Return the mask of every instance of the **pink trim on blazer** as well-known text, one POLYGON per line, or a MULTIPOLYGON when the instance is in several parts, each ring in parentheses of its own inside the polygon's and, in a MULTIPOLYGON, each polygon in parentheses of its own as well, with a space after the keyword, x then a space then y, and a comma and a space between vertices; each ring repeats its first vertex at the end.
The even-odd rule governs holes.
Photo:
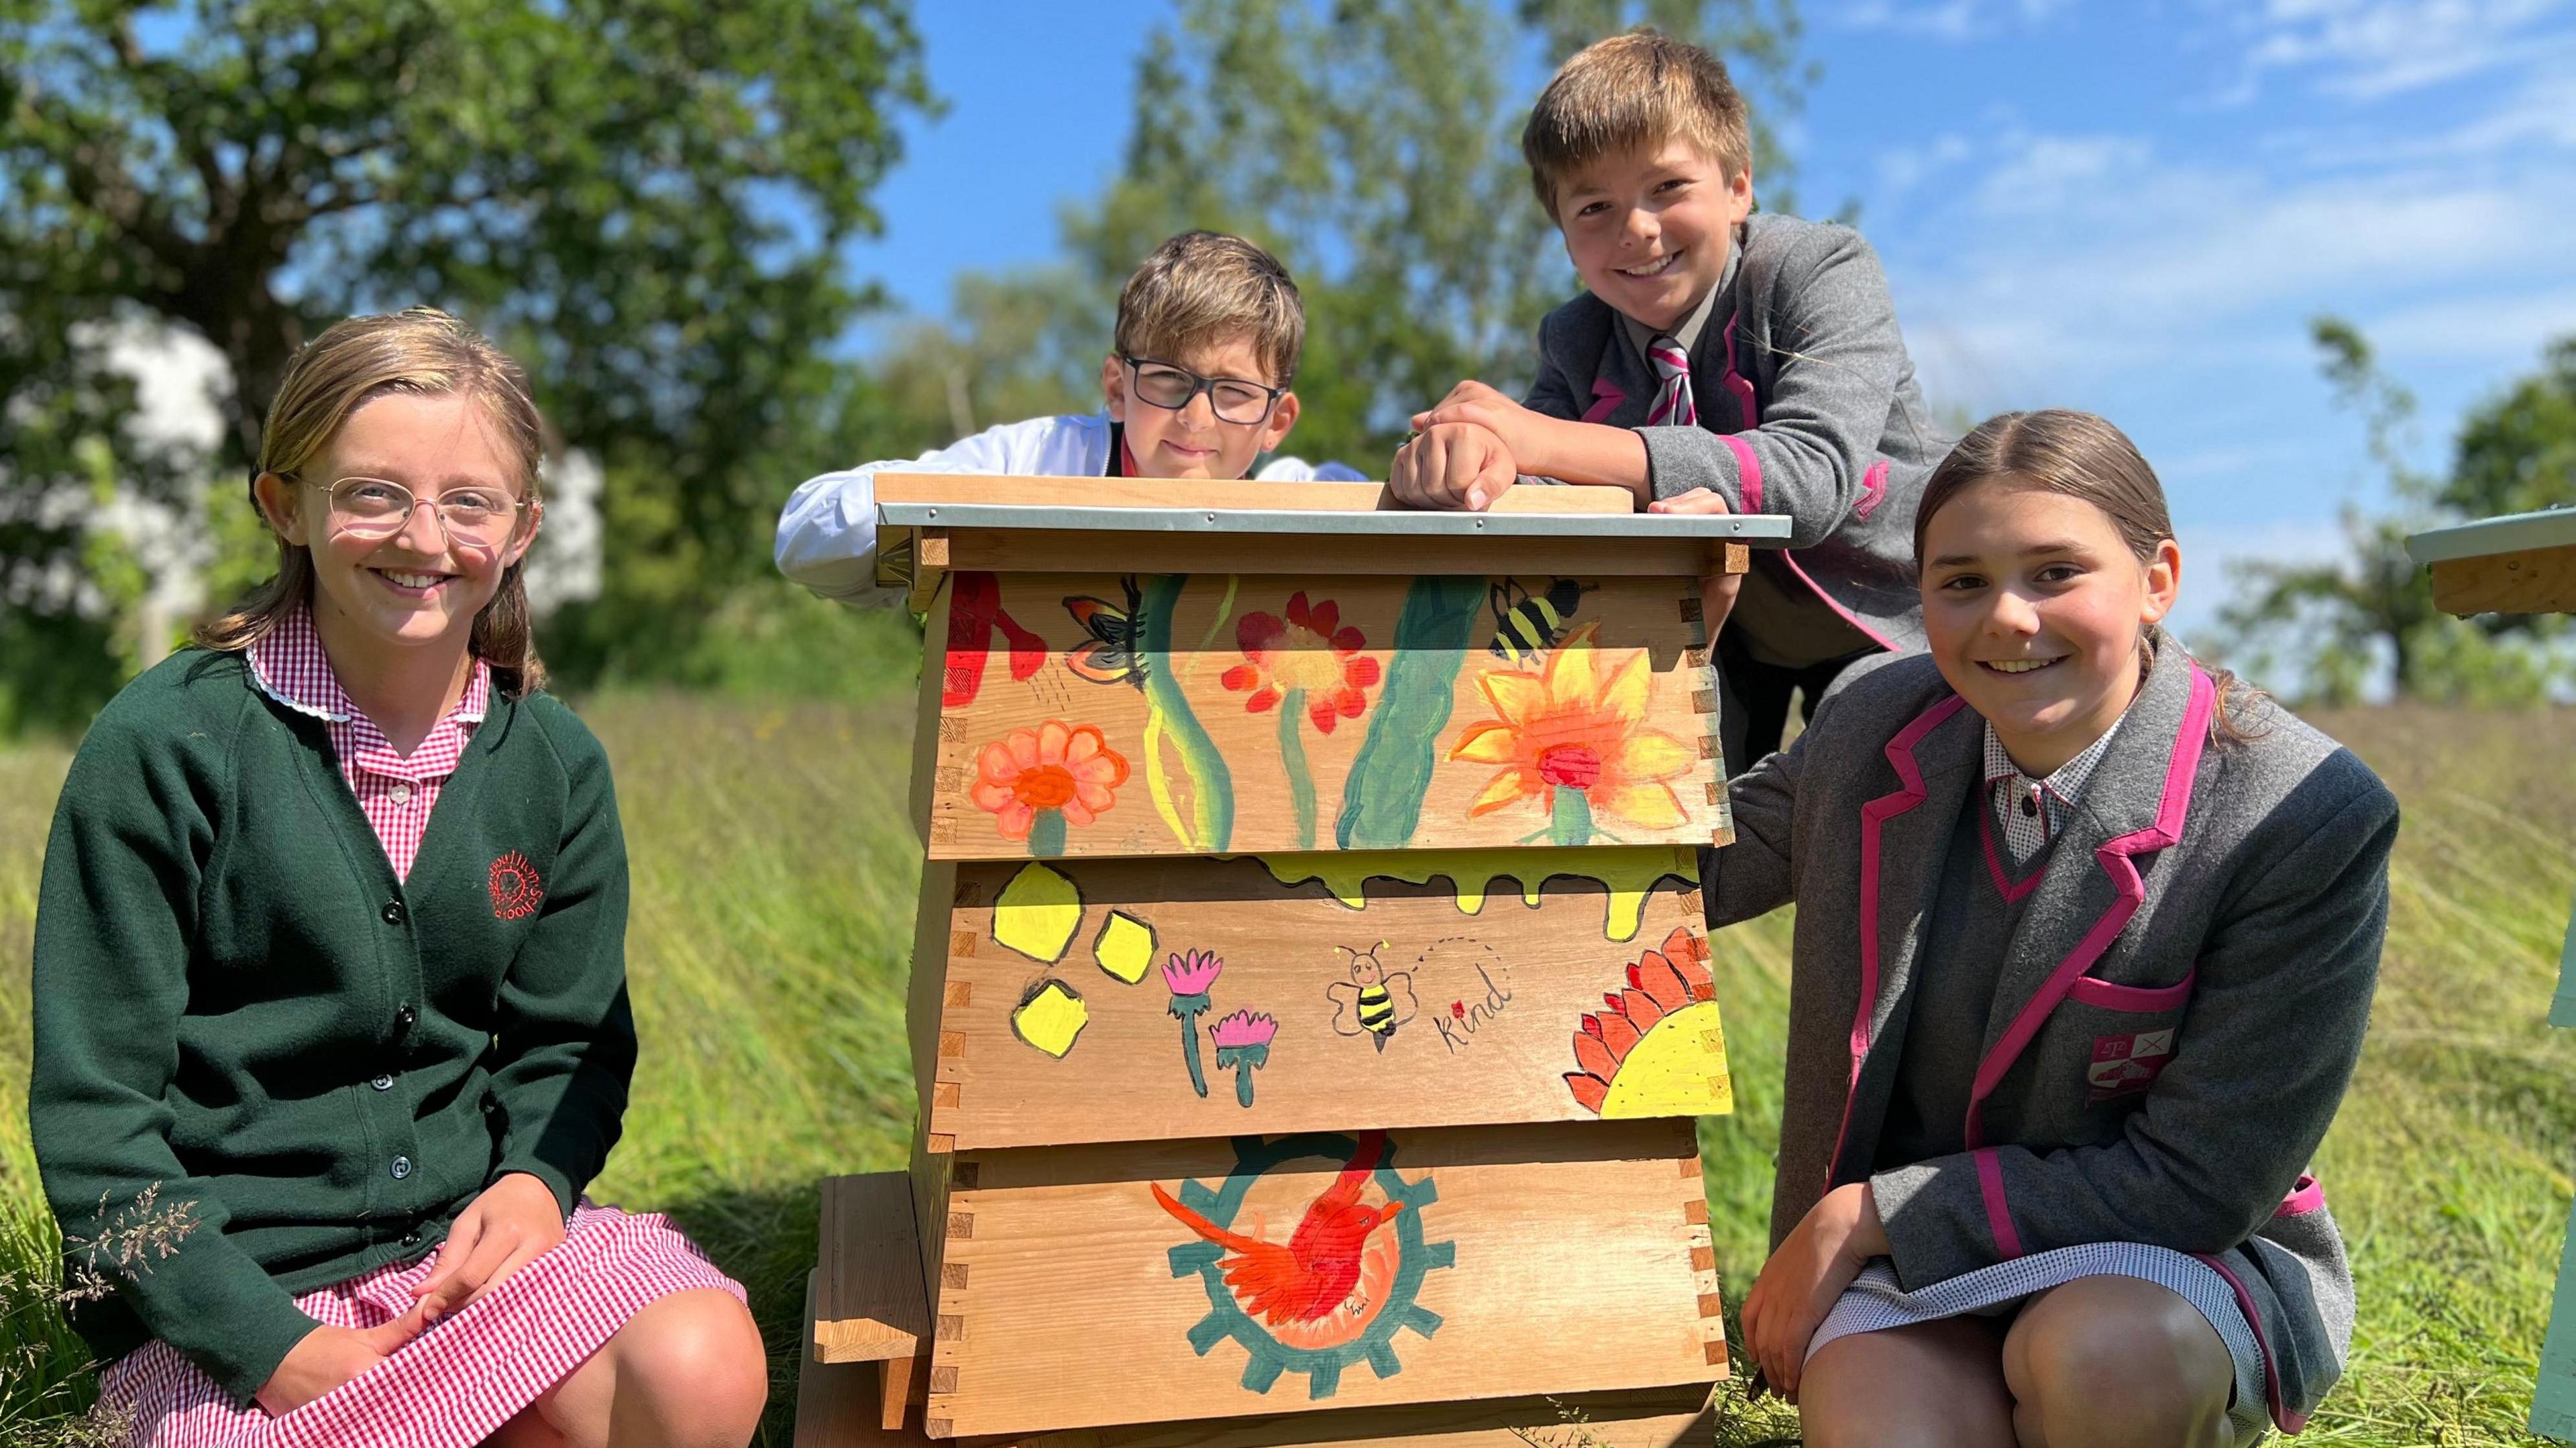
POLYGON ((1989 785, 1980 787, 1981 798, 1977 812, 1984 855, 1994 886, 2007 902, 2017 902, 2035 889, 2044 876, 2046 868, 2045 857, 2037 862, 2026 876, 2017 882, 2011 879, 2002 863, 1994 841, 1992 819, 1992 800, 1989 785))
MULTIPOLYGON (((1760 417, 1756 393, 1750 381, 1742 376, 1736 366, 1735 335, 1741 311, 1731 315, 1721 338, 1724 364, 1719 381, 1722 389, 1735 398, 1744 430, 1749 430, 1759 425, 1760 417)), ((1758 505, 1751 500, 1758 495, 1758 482, 1755 493, 1747 496, 1751 511, 1758 511, 1758 505)))
POLYGON ((1799 580, 1835 613, 1881 648, 1891 653, 1902 653, 1903 649, 1834 598, 1812 579, 1799 564, 1792 549, 1780 548, 1772 552, 1799 580))
POLYGON ((1865 470, 1862 480, 1862 495, 1855 503, 1852 510, 1855 517, 1866 520, 1884 499, 1890 466, 1886 460, 1882 459, 1873 463, 1865 470))
POLYGON ((2127 986, 2088 976, 2076 978, 2068 988, 2068 996, 2082 1003, 2116 1011, 2135 1013, 2155 1013, 2179 1008, 2187 1002, 2196 974, 2196 969, 2175 985, 2155 988, 2127 986))
POLYGON ((2307 1425, 2308 1415, 2289 1411, 2282 1400, 2277 1369, 2259 1311, 2241 1280, 2216 1255, 2192 1254, 2217 1272, 2231 1287, 2240 1310, 2252 1331, 2263 1359, 2268 1413, 2283 1434, 2297 1434, 2307 1425))
POLYGON ((2276 1211, 2275 1216, 2301 1216, 2322 1209, 2325 1204, 2321 1185, 2312 1175, 2302 1174, 2293 1188, 2276 1211))
POLYGON ((1899 789, 1863 804, 1861 825, 1860 940, 1861 979, 1858 1006, 1850 1034, 1851 1068, 1844 1111, 1827 1167, 1828 1187, 1847 1136, 1856 1084, 1870 1044, 1870 1026, 1879 986, 1878 906, 1880 887, 1880 839, 1884 822, 1919 807, 1928 795, 1912 751, 1923 738, 1965 707, 1964 697, 1954 694, 1932 705, 1901 729, 1883 749, 1899 778, 1899 789))
POLYGON ((1612 381, 1596 378, 1593 384, 1593 403, 1582 415, 1580 420, 1587 423, 1600 423, 1627 400, 1627 394, 1612 381))
POLYGON ((2163 850, 2178 842, 2187 818, 2191 789, 2206 740, 2215 701, 2215 687, 2195 662, 2191 667, 2191 698, 2170 755, 2157 821, 2148 828, 2109 840, 2095 850, 2095 858, 2118 892, 2114 901, 2026 1004, 1977 1070, 1963 1131, 1967 1146, 1982 1145, 1981 1105, 2075 983, 2104 952, 2143 902, 2144 888, 2132 856, 2163 850))
POLYGON ((1739 489, 1746 513, 1758 513, 1762 510, 1763 490, 1761 465, 1756 451, 1738 435, 1718 434, 1719 440, 1731 450, 1737 459, 1739 470, 1739 489))
POLYGON ((2004 1260, 2011 1260, 2025 1253, 2009 1214, 2002 1171, 1997 1153, 1988 1147, 1972 1153, 1989 1227, 1999 1255, 2004 1260))

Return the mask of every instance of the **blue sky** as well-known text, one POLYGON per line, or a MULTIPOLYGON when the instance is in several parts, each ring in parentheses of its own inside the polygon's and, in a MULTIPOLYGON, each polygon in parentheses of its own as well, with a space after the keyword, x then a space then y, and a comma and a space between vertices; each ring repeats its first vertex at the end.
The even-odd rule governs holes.
MULTIPOLYGON (((2334 410, 2305 337, 2306 319, 2327 310, 2358 321, 2423 404, 2419 452, 2438 464, 2462 411, 2534 365, 2545 339, 2576 331, 2576 0, 1806 0, 1807 49, 1824 74, 1787 133, 1804 207, 1823 214, 1850 198, 1885 262, 1910 346, 1935 404, 1974 413, 2059 404, 2101 411, 2135 436, 2166 481, 2187 551, 2184 628, 2216 606, 2225 558, 2330 554, 2337 507, 2376 496, 2354 418, 2334 410)), ((944 311, 953 274, 1048 259, 1061 204, 1094 194, 1115 170, 1125 136, 1132 60, 1165 0, 1099 0, 1088 5, 927 3, 917 13, 945 118, 911 125, 907 161, 878 191, 887 234, 852 249, 852 264, 918 314, 944 311)))

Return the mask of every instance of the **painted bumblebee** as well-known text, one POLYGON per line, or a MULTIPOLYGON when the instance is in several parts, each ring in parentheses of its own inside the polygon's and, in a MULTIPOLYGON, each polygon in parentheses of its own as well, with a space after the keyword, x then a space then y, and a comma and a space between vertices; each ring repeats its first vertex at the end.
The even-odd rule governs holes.
POLYGON ((1575 579, 1553 578, 1544 593, 1533 596, 1512 579, 1502 578, 1490 585, 1488 600, 1495 627, 1490 653, 1517 666, 1558 645, 1571 626, 1572 616, 1586 587, 1575 579))
POLYGON ((1388 943, 1382 940, 1366 950, 1335 947, 1350 956, 1349 980, 1328 985, 1326 994, 1335 1002, 1334 1031, 1343 1036, 1369 1035, 1375 1050, 1382 1052, 1398 1028, 1419 1013, 1409 973, 1385 971, 1376 954, 1388 943))

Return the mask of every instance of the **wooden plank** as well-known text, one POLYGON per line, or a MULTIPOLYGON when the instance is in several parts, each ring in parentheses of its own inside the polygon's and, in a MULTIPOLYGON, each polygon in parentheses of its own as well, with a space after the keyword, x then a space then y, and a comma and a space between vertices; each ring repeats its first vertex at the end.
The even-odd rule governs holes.
POLYGON ((804 1350, 797 1381, 793 1448, 891 1448, 897 1444, 918 1444, 928 1441, 918 1436, 886 1432, 879 1425, 876 1371, 869 1363, 825 1364, 816 1355, 813 1327, 820 1269, 809 1273, 806 1296, 804 1350))
POLYGON ((953 532, 948 548, 952 567, 1006 573, 1055 571, 1078 559, 1081 567, 1146 573, 1195 572, 1209 574, 1291 571, 1311 575, 1446 575, 1543 574, 1660 577, 1694 576, 1706 566, 1710 544, 1693 538, 1348 537, 1022 529, 978 529, 953 532))
POLYGON ((924 1425, 933 1438, 1269 1414, 1292 1408, 1446 1402, 1707 1383, 1723 1375, 1725 1359, 1701 1188, 1689 1121, 1658 1120, 1090 1146, 959 1154, 950 1198, 924 1425), (1286 1255, 1295 1223, 1315 1208, 1379 1214, 1347 1257, 1286 1255), (1237 1296, 1214 1237, 1232 1232, 1242 1256, 1277 1263, 1249 1269, 1281 1289, 1269 1304, 1237 1296))
POLYGON ((2511 614, 2576 612, 2576 543, 2524 551, 2438 561, 2430 565, 2435 605, 2446 612, 2463 616, 2485 613, 2511 614))
POLYGON ((951 574, 943 695, 926 830, 933 858, 968 859, 1362 849, 1474 849, 1603 843, 1704 845, 1724 824, 1721 760, 1710 746, 1718 705, 1693 578, 1574 578, 1537 574, 1495 579, 1241 575, 987 574, 951 574))
POLYGON ((2419 564, 2576 546, 2576 509, 2561 508, 2495 517, 2414 534, 2405 539, 2406 552, 2419 564))
POLYGON ((1722 1113, 1731 1109, 1722 1024, 1710 983, 1694 850, 1650 847, 981 863, 961 866, 948 925, 929 1129, 959 1150, 1338 1129, 1358 1118, 1392 1128, 1722 1113), (1224 1045, 1229 1023, 1275 1033, 1255 1064, 1224 1045))
MULTIPOLYGON (((1281 482, 1127 478, 1012 476, 880 471, 873 480, 878 503, 956 503, 1045 506, 1074 502, 1093 507, 1198 508, 1256 510, 1293 509, 1340 512, 1407 511, 1380 482, 1281 482)), ((1490 511, 1501 513, 1603 514, 1634 512, 1634 496, 1623 488, 1594 486, 1509 488, 1490 511)))
POLYGON ((916 1246, 910 1185, 906 1172, 881 1172, 828 1178, 822 1182, 818 1264, 821 1291, 814 1310, 814 1342, 817 1355, 827 1364, 909 1357, 929 1332, 928 1313, 916 1246))

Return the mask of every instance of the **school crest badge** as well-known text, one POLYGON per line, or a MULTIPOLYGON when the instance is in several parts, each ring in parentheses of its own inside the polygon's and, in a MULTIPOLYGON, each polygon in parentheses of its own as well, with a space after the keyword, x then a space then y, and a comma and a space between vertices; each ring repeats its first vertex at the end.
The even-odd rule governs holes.
POLYGON ((510 850, 494 860, 489 869, 488 886, 496 918, 507 921, 520 919, 537 911, 544 898, 543 883, 537 871, 524 855, 510 850))
POLYGON ((2088 1104, 2096 1105, 2113 1098, 2146 1090, 2170 1061, 2174 1046, 2176 1030, 2169 1028, 2158 1031, 2096 1037, 2088 1072, 2088 1104))

